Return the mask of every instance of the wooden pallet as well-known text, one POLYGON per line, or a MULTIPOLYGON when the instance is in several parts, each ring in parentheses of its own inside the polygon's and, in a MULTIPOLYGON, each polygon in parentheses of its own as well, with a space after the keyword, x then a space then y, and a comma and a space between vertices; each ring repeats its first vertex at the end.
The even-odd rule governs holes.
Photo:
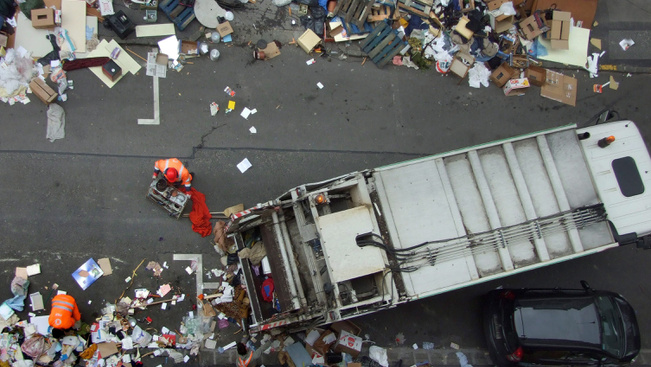
POLYGON ((371 11, 367 18, 367 22, 371 23, 381 21, 386 19, 390 19, 395 20, 399 19, 399 14, 392 7, 385 5, 376 8, 375 7, 371 8, 371 11))
POLYGON ((374 0, 339 0, 334 10, 335 15, 338 15, 342 17, 345 23, 350 23, 355 24, 358 28, 363 28, 371 8, 374 3, 374 0))
POLYGON ((179 0, 162 0, 160 4, 160 8, 167 16, 177 27, 181 31, 185 29, 195 18, 194 9, 193 7, 188 7, 181 5, 179 0))
POLYGON ((407 42, 403 41, 396 30, 395 30, 389 25, 388 21, 385 20, 378 23, 378 26, 373 29, 361 44, 361 48, 378 67, 382 67, 386 64, 405 47, 407 46, 407 42))
POLYGON ((429 18, 430 14, 431 6, 424 5, 415 1, 411 0, 399 0, 398 3, 398 7, 412 14, 417 15, 424 18, 429 18))

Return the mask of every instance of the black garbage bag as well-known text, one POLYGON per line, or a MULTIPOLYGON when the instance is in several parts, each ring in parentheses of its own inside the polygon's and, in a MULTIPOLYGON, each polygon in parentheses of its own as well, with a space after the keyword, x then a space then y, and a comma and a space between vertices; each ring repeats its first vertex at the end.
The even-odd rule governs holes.
POLYGON ((309 7, 315 7, 319 5, 318 0, 297 0, 298 5, 299 4, 303 4, 308 6, 309 7))
POLYGON ((314 28, 312 29, 316 34, 320 36, 324 34, 324 24, 326 16, 326 12, 324 8, 320 6, 316 6, 314 7, 310 7, 310 12, 314 21, 314 28))

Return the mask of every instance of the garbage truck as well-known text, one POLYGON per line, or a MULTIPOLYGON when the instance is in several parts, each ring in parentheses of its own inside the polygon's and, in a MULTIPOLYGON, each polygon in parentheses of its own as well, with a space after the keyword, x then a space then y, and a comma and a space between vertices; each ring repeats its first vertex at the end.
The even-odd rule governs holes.
POLYGON ((261 241, 267 254, 260 267, 254 267, 248 258, 239 259, 251 306, 248 328, 253 332, 282 327, 295 331, 327 324, 394 307, 404 303, 630 244, 651 245, 651 192, 645 189, 651 185, 651 158, 638 128, 632 121, 616 121, 581 128, 569 125, 371 169, 346 174, 319 182, 300 185, 275 198, 230 216, 226 232, 239 250, 261 241), (270 278, 273 283, 273 299, 263 293, 269 291, 270 278))

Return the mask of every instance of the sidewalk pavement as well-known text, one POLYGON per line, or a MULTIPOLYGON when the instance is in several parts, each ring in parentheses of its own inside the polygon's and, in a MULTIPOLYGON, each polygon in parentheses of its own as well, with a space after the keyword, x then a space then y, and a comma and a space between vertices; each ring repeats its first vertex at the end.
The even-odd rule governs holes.
MULTIPOLYGON (((595 46, 589 45, 588 53, 606 51, 600 59, 600 69, 605 70, 635 73, 651 73, 651 2, 644 0, 632 0, 625 2, 614 0, 599 0, 594 25, 591 31, 591 37, 600 39, 602 43, 602 51, 598 50, 595 46), (625 51, 618 45, 623 38, 634 39, 635 45, 625 51)), ((234 29, 232 46, 237 47, 250 47, 252 51, 254 46, 260 38, 267 41, 278 40, 285 46, 299 38, 305 29, 300 23, 299 17, 295 12, 290 14, 289 6, 278 7, 270 0, 252 0, 239 9, 232 9, 235 18, 231 23, 234 29)), ((113 38, 121 44, 155 46, 162 37, 152 37, 136 38, 135 33, 121 41, 114 32, 100 26, 99 32, 100 38, 113 38)), ((325 48, 350 57, 362 57, 366 56, 358 46, 360 41, 349 41, 351 42, 327 43, 325 48)), ((114 10, 123 10, 135 25, 149 24, 143 20, 144 11, 132 4, 127 8, 128 0, 114 3, 114 10)), ((183 40, 194 39, 200 32, 201 24, 195 19, 182 31, 177 30, 176 37, 183 40)), ((544 67, 564 68, 566 67, 576 69, 576 67, 547 62, 543 62, 544 67)), ((169 21, 164 13, 158 10, 158 23, 165 23, 169 21)))

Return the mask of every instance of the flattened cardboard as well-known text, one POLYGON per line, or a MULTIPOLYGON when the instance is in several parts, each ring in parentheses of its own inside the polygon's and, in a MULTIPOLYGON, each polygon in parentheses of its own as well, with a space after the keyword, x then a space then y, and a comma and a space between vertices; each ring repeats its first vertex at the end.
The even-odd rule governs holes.
MULTIPOLYGON (((86 52, 86 2, 81 0, 62 0, 62 22, 61 27, 66 29, 68 31, 68 35, 74 44, 75 52, 86 52)), ((66 49, 68 47, 65 42, 62 48, 66 49)))
POLYGON ((111 265, 110 260, 109 258, 102 258, 97 260, 97 262, 100 267, 104 273, 103 276, 107 276, 112 274, 112 269, 111 265))
POLYGON ((112 342, 105 342, 103 343, 97 343, 99 353, 101 358, 105 358, 118 353, 117 344, 118 343, 112 342))
POLYGON ((280 51, 278 47, 275 43, 276 42, 269 42, 266 48, 265 48, 260 51, 264 52, 265 56, 266 59, 270 59, 280 55, 280 51))
POLYGON ((546 80, 545 84, 541 89, 541 96, 573 106, 576 106, 577 90, 577 79, 566 75, 549 70, 546 70, 546 80))

